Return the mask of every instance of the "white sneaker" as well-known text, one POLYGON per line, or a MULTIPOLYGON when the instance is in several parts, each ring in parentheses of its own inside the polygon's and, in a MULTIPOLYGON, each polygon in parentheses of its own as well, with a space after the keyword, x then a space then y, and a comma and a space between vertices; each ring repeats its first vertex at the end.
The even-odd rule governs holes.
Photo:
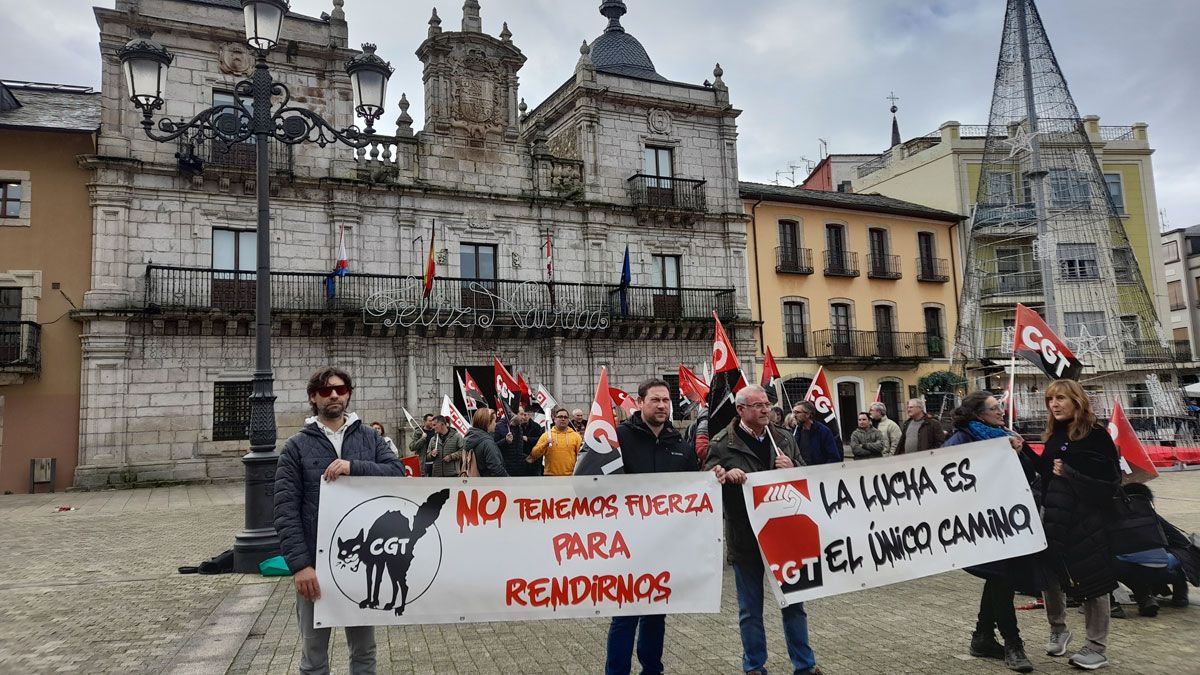
POLYGON ((1052 632, 1046 645, 1046 654, 1050 656, 1064 656, 1067 652, 1069 643, 1073 635, 1069 629, 1062 632, 1052 632))
POLYGON ((1108 660, 1104 654, 1095 651, 1085 645, 1081 650, 1070 657, 1068 663, 1077 668, 1088 670, 1094 670, 1108 665, 1108 660))

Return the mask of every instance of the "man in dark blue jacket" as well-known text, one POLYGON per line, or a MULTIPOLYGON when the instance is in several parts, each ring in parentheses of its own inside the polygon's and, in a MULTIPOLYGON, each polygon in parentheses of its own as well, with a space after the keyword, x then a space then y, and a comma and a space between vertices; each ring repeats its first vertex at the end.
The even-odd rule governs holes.
POLYGON ((799 401, 792 409, 798 423, 793 433, 798 448, 802 457, 807 465, 843 462, 845 457, 841 444, 827 425, 817 419, 818 412, 815 405, 810 401, 799 401))
MULTIPOLYGON (((303 645, 300 673, 329 673, 328 648, 330 629, 313 627, 313 602, 321 595, 315 570, 317 525, 321 479, 332 481, 343 475, 405 476, 403 464, 380 435, 371 427, 363 425, 356 414, 346 412, 353 388, 348 373, 333 367, 327 367, 315 373, 308 382, 307 391, 314 417, 307 419, 304 428, 286 442, 277 465, 274 494, 274 525, 280 537, 281 552, 293 574, 297 593, 297 617, 303 645)), ((375 671, 375 643, 373 626, 345 628, 350 656, 350 672, 354 675, 372 675, 375 671)))

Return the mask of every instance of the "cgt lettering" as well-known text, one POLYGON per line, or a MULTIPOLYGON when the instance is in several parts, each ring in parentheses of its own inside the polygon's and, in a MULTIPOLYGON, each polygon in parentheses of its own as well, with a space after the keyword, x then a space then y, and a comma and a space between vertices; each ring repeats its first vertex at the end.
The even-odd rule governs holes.
POLYGON ((783 586, 795 586, 803 582, 810 582, 817 578, 819 558, 813 558, 807 562, 803 560, 799 561, 789 560, 781 564, 771 564, 770 569, 783 586))
POLYGON ((1040 330, 1034 325, 1023 327, 1020 338, 1022 342, 1027 346, 1033 347, 1040 355, 1043 361, 1055 372, 1056 376, 1061 377, 1069 365, 1069 360, 1059 352, 1053 342, 1043 336, 1040 330))
POLYGON ((386 553, 391 554, 403 553, 404 545, 410 539, 406 537, 392 537, 385 539, 378 539, 373 541, 369 547, 372 554, 379 555, 386 553))

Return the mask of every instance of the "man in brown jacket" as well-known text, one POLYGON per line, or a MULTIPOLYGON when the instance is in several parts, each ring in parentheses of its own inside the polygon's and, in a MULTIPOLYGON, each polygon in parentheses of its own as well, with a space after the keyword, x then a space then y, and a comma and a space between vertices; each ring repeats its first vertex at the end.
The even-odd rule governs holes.
POLYGON ((908 419, 904 422, 899 443, 894 454, 904 454, 908 452, 918 452, 938 448, 945 439, 945 433, 937 419, 927 413, 923 399, 914 398, 909 400, 907 407, 908 419))

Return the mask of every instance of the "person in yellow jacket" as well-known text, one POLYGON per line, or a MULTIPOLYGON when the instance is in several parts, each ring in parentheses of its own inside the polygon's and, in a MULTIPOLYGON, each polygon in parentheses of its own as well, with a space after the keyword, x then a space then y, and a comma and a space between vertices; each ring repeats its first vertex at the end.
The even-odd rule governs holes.
POLYGON ((569 476, 573 474, 576 460, 582 445, 582 437, 569 426, 570 416, 565 408, 556 408, 553 412, 554 426, 547 430, 536 443, 526 461, 532 463, 545 456, 545 476, 569 476))

